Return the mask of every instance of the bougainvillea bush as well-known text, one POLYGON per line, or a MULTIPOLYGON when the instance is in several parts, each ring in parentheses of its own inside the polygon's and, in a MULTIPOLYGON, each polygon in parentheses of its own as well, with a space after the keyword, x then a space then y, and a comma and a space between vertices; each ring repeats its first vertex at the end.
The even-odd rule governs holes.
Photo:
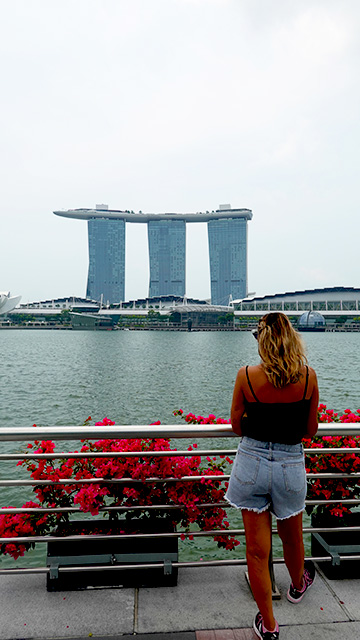
MULTIPOLYGON (((24 459, 17 463, 28 470, 33 480, 49 480, 52 484, 34 486, 35 500, 27 502, 22 506, 33 511, 28 513, 8 514, 5 507, 0 514, 0 538, 14 538, 14 542, 0 543, 0 554, 8 554, 16 559, 35 545, 31 541, 16 543, 15 538, 48 535, 58 525, 69 521, 68 513, 35 513, 39 507, 78 507, 81 512, 97 516, 101 509, 111 506, 128 507, 127 518, 171 517, 174 526, 178 525, 183 532, 182 537, 192 538, 191 531, 197 528, 203 531, 230 528, 225 509, 215 504, 223 501, 227 483, 220 478, 232 462, 230 458, 223 456, 209 456, 203 459, 198 455, 172 457, 155 455, 162 451, 175 451, 167 438, 143 439, 101 439, 95 442, 82 440, 80 452, 89 453, 89 457, 81 458, 70 457, 53 460, 24 459), (111 452, 154 452, 148 457, 112 457, 111 452), (167 510, 159 509, 146 510, 147 505, 179 505, 179 509, 167 510), (177 478, 177 482, 154 483, 153 479, 177 478), (103 458, 91 459, 91 453, 110 453, 103 458), (90 479, 100 480, 90 484, 72 482, 90 479), (189 481, 181 478, 201 475, 200 480, 189 481), (133 506, 145 506, 141 512, 130 511, 133 506), (112 483, 113 479, 122 480, 122 483, 112 483), (127 483, 126 479, 136 480, 136 483, 127 483), (210 477, 219 475, 219 480, 210 477)), ((307 512, 326 516, 342 524, 356 507, 340 503, 347 498, 360 499, 360 477, 327 479, 321 478, 309 478, 307 499, 337 501, 327 505, 308 505, 307 512)), ((308 473, 349 473, 360 472, 360 456, 353 449, 360 446, 360 436, 317 436, 311 440, 304 439, 304 448, 348 448, 346 453, 306 454, 306 466, 308 473)), ((322 404, 319 408, 319 423, 349 423, 360 422, 360 410, 353 412, 347 409, 340 415, 322 404)), ((212 414, 206 417, 192 413, 185 414, 180 408, 173 413, 189 424, 228 424, 229 420, 218 418, 212 414)), ((33 453, 55 453, 55 444, 51 441, 35 441, 26 446, 33 453)), ((229 534, 224 533, 213 536, 217 545, 232 551, 240 542, 229 534)), ((116 424, 105 417, 97 426, 106 426, 116 424)), ((187 447, 192 453, 196 453, 197 443, 187 447)), ((111 518, 117 517, 116 512, 111 511, 111 518)), ((85 426, 91 422, 90 416, 85 422, 85 426)))
MULTIPOLYGON (((309 478, 307 496, 308 500, 329 500, 336 501, 328 504, 312 505, 307 505, 307 512, 314 515, 319 523, 320 519, 323 526, 344 525, 351 520, 351 514, 358 509, 358 505, 350 505, 342 504, 342 500, 349 499, 360 499, 360 477, 346 478, 337 478, 336 474, 351 474, 360 472, 360 454, 352 449, 360 447, 360 436, 345 435, 347 436, 317 436, 312 439, 304 439, 303 444, 306 449, 323 448, 331 448, 335 449, 344 448, 349 450, 344 453, 308 453, 306 457, 306 469, 308 473, 331 473, 335 474, 335 478, 309 478)), ((318 423, 360 423, 360 409, 353 412, 348 408, 341 414, 327 408, 325 404, 320 404, 318 411, 318 423)))
MULTIPOLYGON (((359 506, 342 504, 343 499, 353 499, 360 500, 360 478, 355 476, 351 478, 308 478, 307 500, 333 500, 332 504, 307 505, 307 513, 322 519, 323 526, 344 525, 351 521, 352 512, 359 510, 359 506)), ((350 450, 345 453, 313 453, 306 454, 306 473, 317 473, 352 474, 360 471, 360 452, 350 451, 355 448, 360 448, 360 436, 349 436, 317 436, 311 439, 303 438, 303 444, 305 449, 326 448, 346 448, 350 450)), ((330 409, 324 404, 320 404, 318 408, 318 424, 329 423, 338 423, 343 424, 360 422, 360 408, 354 412, 346 408, 342 414, 330 409)), ((228 422, 211 415, 206 418, 190 413, 184 416, 182 411, 177 411, 174 415, 179 415, 188 423, 211 424, 228 422)))
MULTIPOLYGON (((37 499, 22 506, 30 508, 78 507, 82 512, 97 516, 100 509, 112 506, 127 507, 126 518, 131 519, 135 514, 137 518, 170 517, 174 526, 178 525, 183 532, 182 537, 192 538, 191 531, 194 527, 206 531, 230 528, 225 509, 215 504, 223 501, 227 483, 208 476, 222 476, 226 465, 231 464, 232 460, 225 456, 206 458, 204 462, 199 455, 183 456, 156 456, 157 452, 174 451, 168 438, 102 439, 95 442, 82 439, 80 452, 89 453, 89 457, 81 458, 33 459, 29 458, 19 461, 19 465, 26 467, 32 479, 51 481, 50 485, 38 485, 33 488, 37 499), (150 457, 111 457, 112 452, 154 452, 150 457), (179 509, 145 509, 151 505, 178 505, 179 509), (74 484, 74 480, 80 480, 99 479, 99 482, 74 484), (177 482, 153 482, 153 479, 177 478, 177 482), (110 456, 92 459, 90 453, 105 453, 110 456), (181 478, 201 475, 199 480, 189 481, 181 478), (130 507, 142 505, 144 510, 133 512, 130 507), (127 483, 126 478, 137 481, 127 483), (114 484, 112 480, 123 480, 114 484), (55 484, 63 480, 65 484, 55 484)), ((56 525, 70 520, 67 513, 36 513, 7 514, 5 508, 0 517, 0 537, 17 537, 42 535, 50 533, 56 525)), ((0 545, 0 552, 18 558, 34 545, 31 541, 17 544, 13 542, 0 545)), ((54 441, 34 441, 26 446, 34 453, 55 453, 54 441)), ((218 546, 230 550, 240 543, 226 532, 213 537, 218 546)), ((229 423, 212 415, 206 417, 189 415, 186 421, 202 424, 229 423)), ((105 418, 95 426, 115 425, 113 421, 105 418)), ((118 518, 118 512, 111 511, 111 518, 118 518)), ((194 444, 187 449, 194 452, 198 444, 194 444)), ((173 413, 181 417, 183 412, 179 410, 173 413)), ((90 423, 90 416, 85 422, 85 426, 90 423)))

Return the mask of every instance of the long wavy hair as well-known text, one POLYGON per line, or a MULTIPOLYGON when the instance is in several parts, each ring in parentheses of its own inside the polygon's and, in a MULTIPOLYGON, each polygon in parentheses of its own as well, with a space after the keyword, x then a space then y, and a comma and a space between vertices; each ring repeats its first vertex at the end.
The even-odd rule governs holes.
POLYGON ((279 312, 275 312, 264 315, 260 320, 258 326, 258 349, 267 378, 272 385, 277 388, 281 388, 290 383, 294 383, 298 381, 301 375, 301 369, 307 361, 304 345, 300 335, 292 326, 288 318, 285 314, 279 312))

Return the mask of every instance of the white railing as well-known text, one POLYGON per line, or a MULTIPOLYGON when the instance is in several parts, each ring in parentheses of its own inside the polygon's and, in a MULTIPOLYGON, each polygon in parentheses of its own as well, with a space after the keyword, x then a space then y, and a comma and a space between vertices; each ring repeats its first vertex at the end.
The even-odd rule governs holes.
MULTIPOLYGON (((229 424, 192 426, 157 425, 103 426, 98 427, 80 426, 15 427, 9 428, 0 428, 0 442, 47 440, 67 441, 89 439, 107 439, 162 438, 191 439, 236 437, 229 424)), ((14 453, 0 453, 0 461, 4 460, 45 459, 86 458, 178 456, 235 456, 236 449, 212 449, 206 449, 167 451, 140 451, 108 452, 14 453)), ((192 537, 211 537, 221 534, 235 536, 242 536, 246 533, 243 528, 204 531, 163 533, 152 533, 109 535, 81 535, 81 541, 91 538, 98 540, 123 539, 136 537, 141 538, 194 536, 192 537)), ((100 483, 138 483, 143 481, 129 478, 111 479, 97 478, 76 480, 72 479, 53 482, 45 480, 0 479, 0 487, 12 487, 28 486, 100 483)), ((353 435, 360 435, 360 424, 345 424, 332 423, 319 425, 318 436, 353 435)), ((159 567, 158 563, 137 563, 133 565, 100 566, 94 567, 73 566, 60 568, 62 572, 94 571, 128 569, 150 569, 159 567)), ((61 542, 79 540, 79 536, 52 536, 0 538, 0 544, 61 542)), ((26 513, 77 513, 81 510, 76 507, 49 507, 34 508, 15 507, 6 509, 7 514, 26 513)), ((227 565, 246 565, 246 559, 237 559, 185 562, 173 562, 174 567, 197 567, 227 565)), ((101 512, 180 509, 181 505, 157 505, 135 506, 131 507, 109 506, 101 508, 101 512)), ((0 569, 0 574, 13 573, 50 573, 50 567, 38 567, 22 568, 0 569)), ((353 478, 360 477, 360 473, 345 474, 339 473, 309 473, 307 478, 353 478)), ((199 481, 205 477, 200 475, 177 478, 149 478, 144 482, 170 482, 199 481)), ((352 531, 360 531, 360 527, 318 528, 304 527, 304 533, 352 531)), ((338 455, 350 450, 346 448, 312 448, 304 452, 338 455)), ((340 503, 339 499, 319 500, 306 500, 307 505, 340 503)), ((225 481, 229 479, 229 474, 206 476, 207 480, 225 481)), ((218 506, 231 508, 225 502, 198 505, 204 508, 218 506)), ((341 560, 360 560, 360 554, 340 556, 341 560)), ((360 505, 360 499, 346 499, 340 502, 349 505, 360 505)), ((312 560, 331 561, 331 557, 327 558, 313 558, 312 560)), ((351 453, 360 453, 360 448, 350 448, 351 453)), ((273 563, 283 562, 284 558, 274 558, 273 563)))

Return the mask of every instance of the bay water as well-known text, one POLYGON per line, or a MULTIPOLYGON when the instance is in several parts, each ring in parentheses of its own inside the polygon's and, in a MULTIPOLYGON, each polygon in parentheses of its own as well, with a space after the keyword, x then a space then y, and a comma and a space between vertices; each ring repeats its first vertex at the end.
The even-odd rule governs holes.
MULTIPOLYGON (((164 424, 180 423, 172 414, 174 408, 203 415, 213 413, 219 417, 229 417, 233 386, 238 368, 246 364, 255 364, 259 361, 256 342, 250 332, 84 331, 28 330, 0 330, 0 428, 33 425, 81 425, 89 415, 94 422, 107 416, 120 425, 143 425, 159 420, 164 424)), ((320 389, 320 401, 336 411, 360 408, 360 333, 307 333, 302 335, 306 345, 309 364, 316 370, 320 389)), ((194 542, 182 542, 180 548, 181 559, 238 557, 243 554, 244 544, 231 553, 219 550, 211 540, 195 538, 194 542)), ((0 506, 19 506, 31 496, 28 489, 1 488, 0 506)), ((14 463, 2 462, 0 478, 26 477, 14 463)), ((24 566, 44 563, 43 550, 36 549, 17 562, 24 566)), ((215 447, 236 448, 238 441, 234 438, 211 443, 215 447)), ((241 527, 240 513, 229 508, 230 526, 241 527)), ((2 443, 2 452, 24 450, 23 443, 2 443)), ((13 562, 0 556, 0 566, 13 566, 13 562)), ((211 445, 207 439, 198 444, 203 448, 211 445)))

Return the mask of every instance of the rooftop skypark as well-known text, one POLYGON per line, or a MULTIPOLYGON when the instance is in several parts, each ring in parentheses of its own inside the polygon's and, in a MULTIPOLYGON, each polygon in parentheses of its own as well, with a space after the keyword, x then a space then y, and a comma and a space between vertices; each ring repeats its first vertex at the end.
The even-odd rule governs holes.
POLYGON ((102 204, 93 209, 81 209, 54 211, 55 215, 63 217, 88 220, 89 266, 86 296, 94 300, 102 300, 106 303, 118 303, 125 300, 125 223, 146 223, 148 227, 148 239, 150 272, 149 297, 166 295, 185 296, 186 233, 186 223, 199 222, 208 223, 208 233, 211 288, 211 303, 218 305, 227 305, 231 299, 244 298, 247 294, 247 221, 252 219, 252 212, 248 209, 232 209, 230 205, 222 205, 215 211, 188 213, 136 213, 132 211, 109 210, 107 205, 102 204))

